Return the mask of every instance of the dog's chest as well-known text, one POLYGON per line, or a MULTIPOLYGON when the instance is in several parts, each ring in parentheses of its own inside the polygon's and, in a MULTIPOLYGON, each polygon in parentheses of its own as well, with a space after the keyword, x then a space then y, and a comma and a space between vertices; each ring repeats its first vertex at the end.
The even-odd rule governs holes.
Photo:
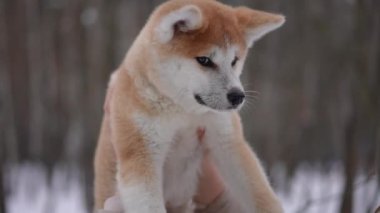
POLYGON ((230 122, 230 115, 226 113, 220 114, 211 113, 200 116, 173 116, 169 118, 148 119, 140 116, 137 120, 146 137, 152 141, 149 147, 152 149, 165 150, 164 161, 164 165, 162 173, 163 179, 163 192, 165 201, 168 206, 176 208, 185 205, 191 201, 195 194, 197 189, 199 175, 201 171, 201 163, 206 143, 208 148, 211 149, 224 141, 231 133, 232 126, 230 122), (200 142, 198 137, 197 130, 201 127, 205 129, 204 141, 200 142))
POLYGON ((197 136, 197 126, 195 125, 182 130, 178 131, 174 139, 174 141, 168 152, 165 163, 163 172, 164 180, 164 195, 166 202, 175 207, 185 204, 190 201, 196 192, 201 162, 204 148, 197 136))

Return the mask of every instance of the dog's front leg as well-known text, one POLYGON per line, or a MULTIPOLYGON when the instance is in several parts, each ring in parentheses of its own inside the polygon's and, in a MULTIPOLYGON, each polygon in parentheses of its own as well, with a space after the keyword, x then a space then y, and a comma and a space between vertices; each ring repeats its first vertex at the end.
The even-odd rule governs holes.
POLYGON ((163 144, 156 141, 159 137, 149 137, 149 134, 160 132, 153 126, 149 126, 152 122, 148 121, 142 122, 146 113, 143 110, 140 103, 133 92, 136 91, 132 80, 126 70, 119 70, 113 74, 112 93, 112 98, 110 97, 108 103, 108 107, 110 118, 111 139, 116 155, 117 172, 116 176, 117 180, 117 188, 125 213, 166 213, 162 189, 162 168, 166 150, 163 144))
POLYGON ((133 129, 133 124, 119 120, 117 125, 113 126, 114 130, 114 137, 115 149, 117 157, 117 176, 118 188, 125 213, 166 213, 162 190, 162 176, 163 154, 159 148, 159 146, 156 142, 145 139, 141 133, 137 129, 133 129))
MULTIPOLYGON (((227 133, 228 136, 219 137, 220 141, 213 141, 210 149, 214 160, 219 170, 226 185, 229 202, 233 204, 236 203, 240 203, 240 208, 243 208, 238 212, 277 213, 281 213, 283 210, 279 201, 272 189, 262 168, 258 159, 244 139, 241 127, 239 115, 237 113, 232 116, 230 124, 232 128, 231 132, 227 133)), ((235 209, 231 209, 230 212, 236 212, 235 209)), ((218 140, 218 136, 216 136, 215 138, 218 140)))

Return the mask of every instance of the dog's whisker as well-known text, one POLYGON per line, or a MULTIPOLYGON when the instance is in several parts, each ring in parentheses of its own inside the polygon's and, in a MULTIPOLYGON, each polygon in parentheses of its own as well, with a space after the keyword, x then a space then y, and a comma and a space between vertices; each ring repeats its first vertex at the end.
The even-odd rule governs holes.
POLYGON ((259 95, 255 95, 253 94, 254 95, 250 94, 245 94, 246 97, 259 97, 259 95))
POLYGON ((257 91, 253 91, 252 89, 252 91, 248 90, 249 91, 245 91, 245 93, 257 94, 260 95, 261 93, 257 91))

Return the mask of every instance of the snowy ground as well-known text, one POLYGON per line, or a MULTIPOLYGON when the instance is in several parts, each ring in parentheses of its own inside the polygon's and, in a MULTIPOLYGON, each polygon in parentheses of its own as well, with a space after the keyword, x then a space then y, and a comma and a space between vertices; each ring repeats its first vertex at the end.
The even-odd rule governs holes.
POLYGON ((85 208, 84 194, 82 194, 79 175, 69 174, 66 169, 56 169, 53 173, 50 188, 47 180, 46 171, 41 166, 28 164, 9 169, 10 171, 9 176, 4 179, 9 188, 10 193, 6 201, 7 213, 83 213, 87 212, 85 208))
MULTIPOLYGON (((322 213, 335 213, 339 212, 340 205, 344 184, 344 178, 342 174, 343 170, 339 165, 337 165, 328 172, 321 172, 321 169, 303 166, 298 169, 293 179, 291 179, 289 184, 290 188, 289 190, 280 190, 277 192, 279 195, 287 212, 292 213, 322 213)), ((369 177, 359 174, 355 181, 354 204, 354 213, 364 213, 370 210, 370 212, 374 212, 376 206, 380 206, 380 187, 376 180, 376 176, 369 177)))
MULTIPOLYGON (((50 188, 47 183, 46 172, 42 167, 34 164, 27 164, 12 168, 7 170, 6 185, 10 192, 6 200, 7 206, 7 213, 83 213, 87 212, 85 208, 83 195, 79 175, 69 174, 66 169, 61 168, 54 170, 50 188)), ((290 182, 289 186, 286 191, 284 182, 281 185, 281 172, 275 173, 278 179, 279 187, 278 193, 283 203, 287 213, 333 213, 338 212, 343 185, 342 169, 338 166, 327 173, 315 168, 310 168, 305 166, 298 169, 294 177, 290 182)), ((355 213, 364 213, 370 208, 373 213, 376 205, 380 205, 380 187, 377 183, 374 177, 370 179, 360 175, 356 179, 355 187, 354 202, 355 213)))

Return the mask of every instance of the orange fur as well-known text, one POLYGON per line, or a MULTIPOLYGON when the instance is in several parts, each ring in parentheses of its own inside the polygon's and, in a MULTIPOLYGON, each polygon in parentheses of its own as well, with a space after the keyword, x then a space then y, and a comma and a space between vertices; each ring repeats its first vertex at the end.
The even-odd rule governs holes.
POLYGON ((143 139, 130 120, 130 115, 132 115, 136 105, 139 110, 151 113, 146 105, 137 94, 133 81, 129 76, 125 70, 119 70, 114 73, 119 76, 111 85, 107 94, 106 101, 104 108, 106 113, 103 119, 101 130, 95 157, 95 208, 101 209, 106 199, 116 194, 116 160, 123 163, 121 167, 121 175, 126 182, 131 178, 130 175, 136 175, 140 178, 145 176, 149 176, 149 162, 148 155, 144 146, 143 139), (134 171, 133 173, 127 171, 134 171))
POLYGON ((160 48, 169 53, 175 52, 177 54, 181 54, 186 57, 194 57, 199 55, 203 55, 205 50, 209 49, 213 45, 226 48, 228 43, 233 44, 238 44, 240 48, 240 56, 243 57, 245 53, 245 41, 243 37, 243 28, 241 28, 235 15, 235 10, 230 7, 214 1, 192 0, 194 1, 174 1, 169 4, 164 4, 157 13, 153 13, 152 17, 155 21, 159 21, 163 15, 168 13, 190 3, 200 7, 203 17, 203 22, 200 29, 185 33, 178 31, 177 30, 173 41, 168 45, 160 45, 160 48))
MULTIPOLYGON (((247 53, 246 30, 270 22, 282 22, 283 17, 242 7, 234 8, 227 6, 216 1, 196 0, 171 0, 156 9, 132 46, 120 68, 115 72, 116 78, 111 83, 105 107, 106 114, 103 119, 95 160, 95 208, 102 208, 105 200, 116 193, 116 166, 118 169, 120 181, 126 185, 133 184, 136 180, 148 183, 155 178, 152 154, 147 147, 144 135, 133 120, 133 115, 140 114, 150 117, 159 116, 162 110, 145 97, 141 96, 140 90, 149 89, 157 96, 156 103, 166 102, 170 105, 176 106, 172 100, 160 93, 154 84, 155 78, 155 65, 150 56, 151 49, 157 50, 160 56, 164 58, 176 55, 188 58, 193 58, 207 53, 204 52, 214 46, 227 49, 230 43, 238 46, 237 58, 245 58, 247 53), (175 31, 173 39, 167 44, 159 43, 155 37, 155 28, 165 15, 189 4, 197 6, 202 11, 202 23, 198 29, 188 32, 175 31)), ((275 196, 262 172, 259 161, 244 140, 239 115, 234 112, 231 117, 233 121, 236 138, 234 150, 240 154, 241 164, 246 168, 252 188, 252 196, 260 198, 255 201, 258 208, 263 209, 272 203, 277 203, 275 196)))
POLYGON ((109 123, 109 119, 107 116, 103 118, 102 124, 101 131, 96 151, 94 164, 95 168, 95 190, 94 188, 95 196, 95 208, 99 209, 103 208, 103 205, 106 199, 115 195, 116 189, 116 181, 115 177, 116 171, 116 158, 114 152, 113 146, 111 143, 111 139, 109 123))

